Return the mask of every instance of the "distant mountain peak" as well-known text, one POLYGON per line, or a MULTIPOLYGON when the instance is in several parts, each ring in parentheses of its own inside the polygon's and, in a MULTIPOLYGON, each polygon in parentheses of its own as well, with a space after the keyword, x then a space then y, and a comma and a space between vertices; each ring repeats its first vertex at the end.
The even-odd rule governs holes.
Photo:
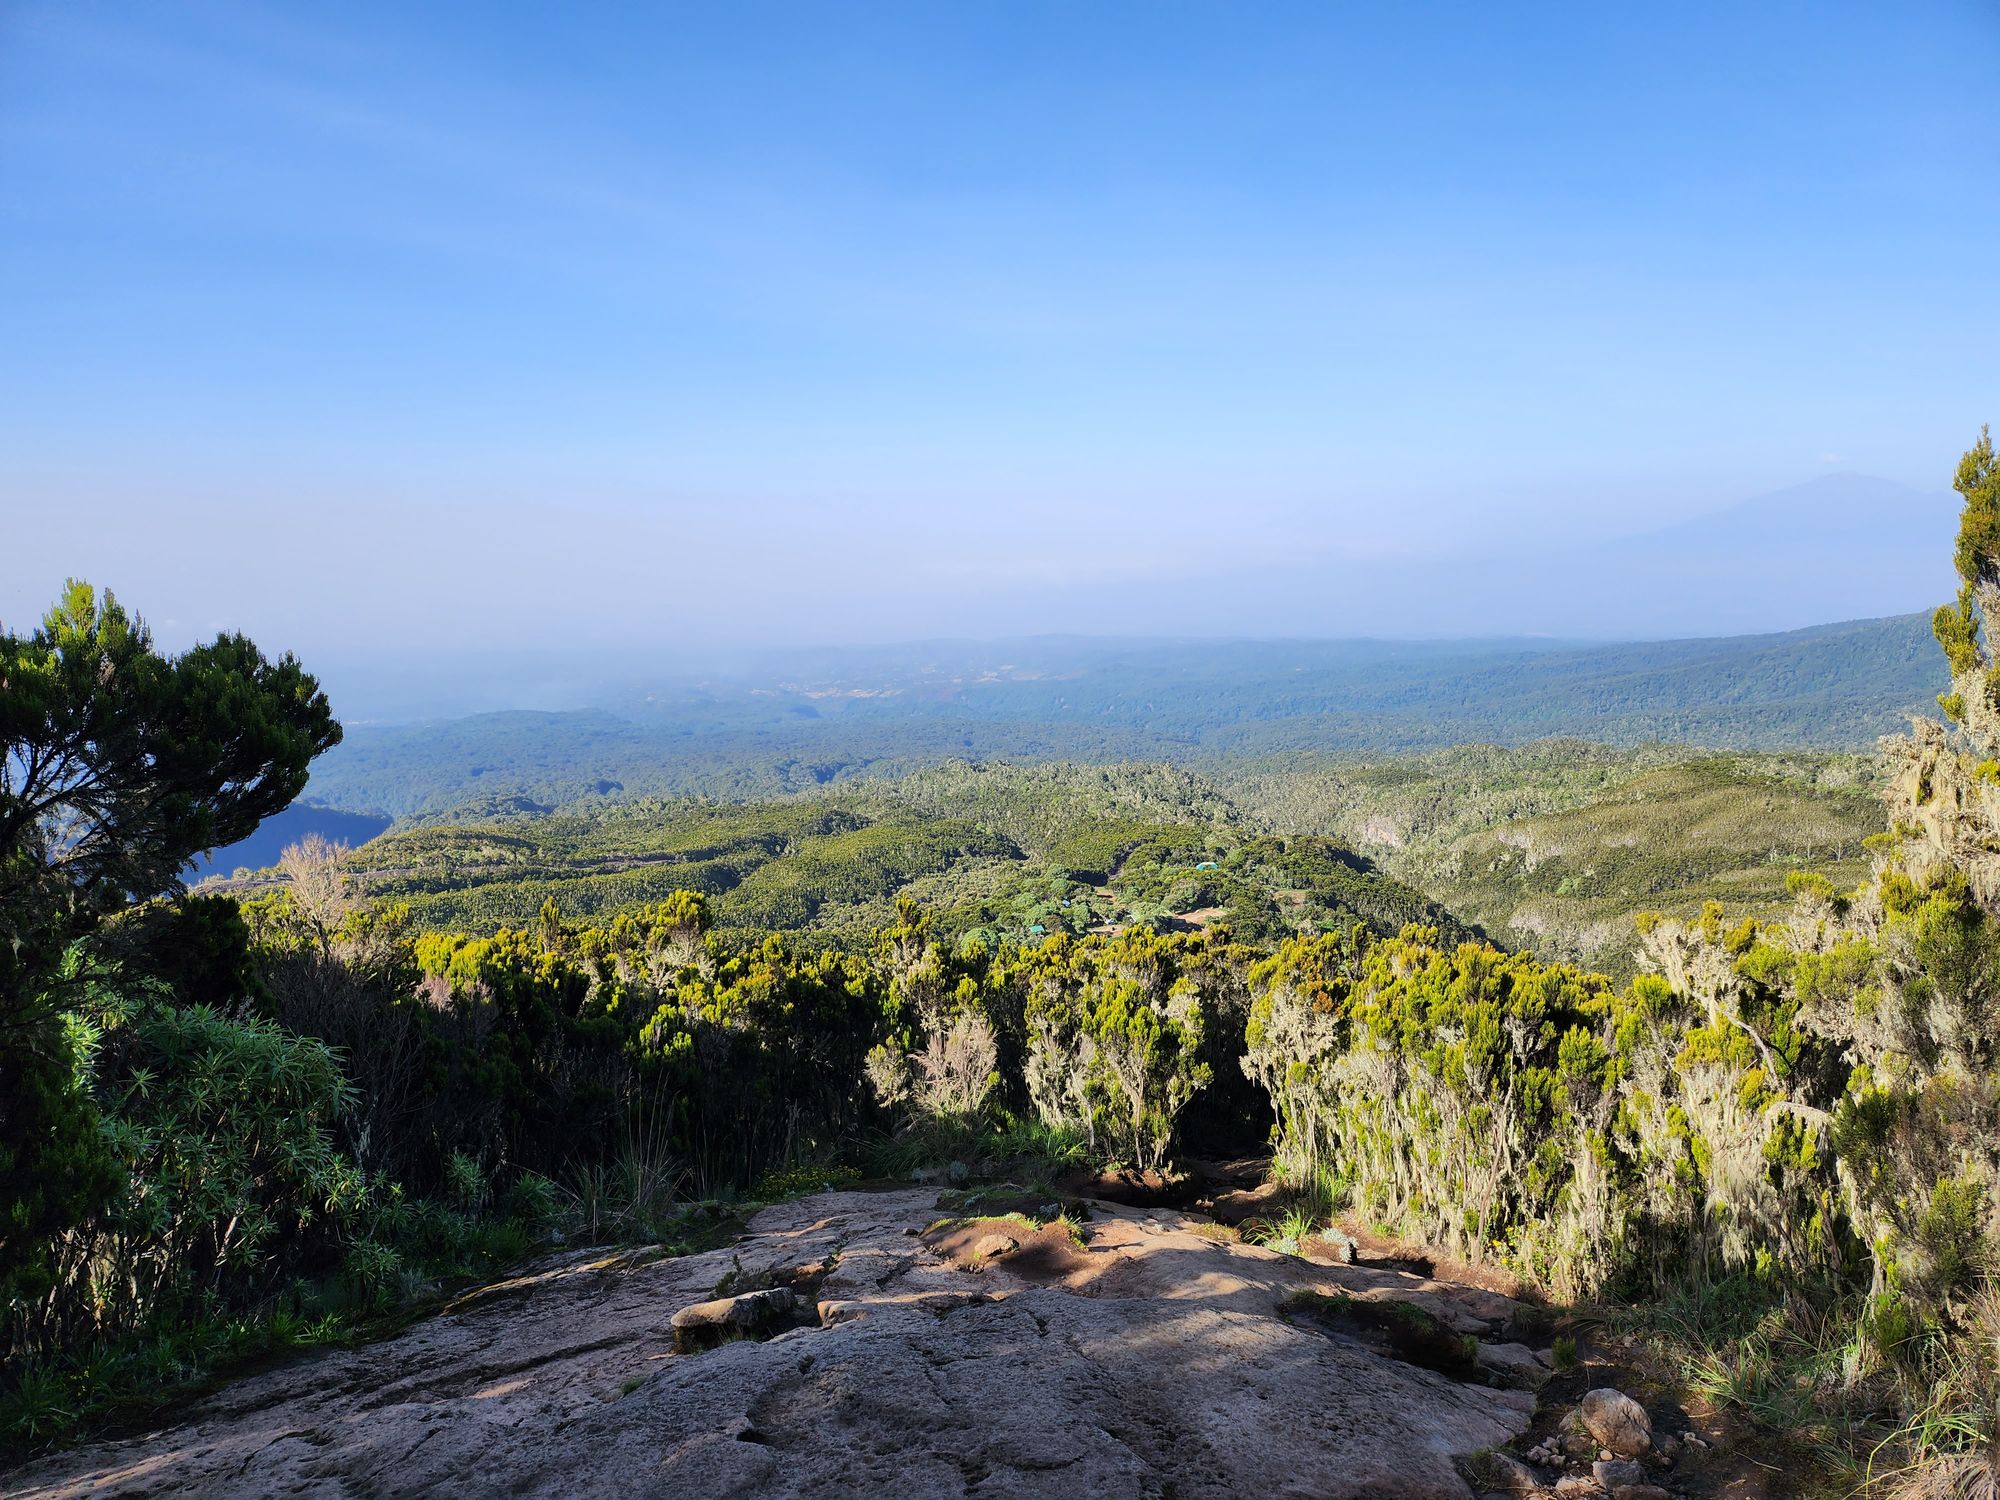
POLYGON ((1956 499, 1947 491, 1928 491, 1882 477, 1841 470, 1822 475, 1645 533, 1636 541, 1661 542, 1728 537, 1731 541, 1798 545, 1818 539, 1852 539, 1873 534, 1897 548, 1913 544, 1934 557, 1949 557, 1949 545, 1938 540, 1955 523, 1956 499))

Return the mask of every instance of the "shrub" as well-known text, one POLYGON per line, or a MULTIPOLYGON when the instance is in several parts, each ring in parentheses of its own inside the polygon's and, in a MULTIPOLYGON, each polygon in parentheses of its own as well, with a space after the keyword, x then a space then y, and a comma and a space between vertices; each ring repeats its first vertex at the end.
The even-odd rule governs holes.
POLYGON ((1027 1044, 1024 1080, 1033 1109, 1046 1125, 1081 1129, 1095 1152, 1101 1150, 1147 1169, 1160 1167, 1173 1152, 1178 1116, 1214 1078, 1205 1043, 1215 1020, 1212 996, 1186 962, 1189 950, 1182 939, 1131 932, 1099 944, 1054 938, 1027 957, 1020 977, 1027 1044))
POLYGON ((1616 1266, 1625 1231, 1609 1134, 1615 1103, 1616 1006, 1608 979, 1469 942, 1448 953, 1435 946, 1435 930, 1412 927, 1393 940, 1334 934, 1293 939, 1251 971, 1251 1004, 1243 1069, 1267 1089, 1275 1116, 1280 1161, 1293 1181, 1320 1181, 1336 1164, 1360 1210, 1380 1225, 1463 1256, 1498 1259, 1566 1296, 1584 1295, 1602 1284, 1616 1266))
POLYGON ((48 1248, 58 1274, 45 1297, 10 1302, 9 1347, 25 1353, 47 1352, 86 1341, 128 1335, 208 1306, 242 1307, 268 1294, 296 1272, 333 1260, 340 1230, 366 1198, 366 1180, 334 1143, 331 1124, 352 1097, 335 1058, 324 1045, 288 1034, 267 1021, 231 1019, 205 1007, 176 1008, 151 988, 124 995, 99 983, 88 987, 73 1026, 81 1069, 101 1117, 104 1142, 119 1171, 119 1184, 107 1206, 52 1236, 48 1248))

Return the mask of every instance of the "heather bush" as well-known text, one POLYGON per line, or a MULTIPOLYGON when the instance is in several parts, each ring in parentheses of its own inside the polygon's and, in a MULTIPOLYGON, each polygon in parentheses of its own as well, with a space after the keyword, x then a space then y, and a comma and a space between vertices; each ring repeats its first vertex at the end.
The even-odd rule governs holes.
POLYGON ((1270 1095, 1280 1165, 1302 1183, 1336 1176, 1358 1212, 1382 1227, 1470 1258, 1498 1260, 1570 1297, 1596 1290, 1614 1269, 1627 1232, 1609 1134, 1616 1108, 1616 1002, 1606 979, 1468 942, 1446 952, 1431 929, 1411 928, 1394 940, 1332 934, 1291 940, 1251 971, 1252 1000, 1243 1067, 1270 1095))
POLYGON ((1208 1055, 1211 1034, 1219 1026, 1218 970, 1208 962, 1210 942, 1133 930, 1108 939, 1078 941, 1060 935, 1023 954, 1009 981, 1019 989, 1026 1044, 1022 1078, 1034 1112, 1045 1125, 1081 1130, 1095 1151, 1150 1169, 1162 1165, 1174 1152, 1180 1115, 1215 1077, 1208 1055))
POLYGON ((885 1039, 868 1053, 864 1070, 875 1100, 902 1126, 977 1128, 987 1117, 989 1103, 1000 1103, 1000 1038, 987 1014, 989 995, 984 979, 984 950, 977 948, 961 959, 931 939, 929 917, 906 898, 897 902, 898 923, 878 935, 874 948, 877 965, 885 974, 885 1039))

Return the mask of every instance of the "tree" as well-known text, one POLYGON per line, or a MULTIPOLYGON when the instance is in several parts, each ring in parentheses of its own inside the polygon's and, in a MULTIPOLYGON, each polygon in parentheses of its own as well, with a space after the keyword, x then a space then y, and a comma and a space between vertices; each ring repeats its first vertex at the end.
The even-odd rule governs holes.
POLYGON ((182 877, 194 855, 244 838, 304 789, 310 761, 341 738, 324 693, 290 655, 271 663, 241 634, 225 634, 176 658, 159 654, 144 623, 107 594, 73 580, 37 629, 24 637, 0 630, 0 1294, 14 1289, 16 1276, 35 1267, 46 1235, 89 1206, 109 1179, 87 1106, 74 1089, 74 1058, 59 1017, 65 952, 122 910, 183 889, 182 877))
POLYGON ((1942 606, 1934 614, 1934 631, 1954 674, 1951 690, 1938 700, 1948 719, 1963 729, 1976 748, 1989 756, 2000 741, 2000 705, 1996 705, 1990 653, 1980 635, 2000 605, 2000 464, 1996 462, 1989 428, 1982 428, 1979 440, 1963 455, 1953 483, 1965 502, 1954 558, 1962 584, 1955 604, 1942 606))
POLYGON ((286 877, 297 921, 323 958, 332 955, 334 942, 350 915, 361 906, 353 894, 345 867, 349 846, 314 833, 282 849, 278 867, 286 877))

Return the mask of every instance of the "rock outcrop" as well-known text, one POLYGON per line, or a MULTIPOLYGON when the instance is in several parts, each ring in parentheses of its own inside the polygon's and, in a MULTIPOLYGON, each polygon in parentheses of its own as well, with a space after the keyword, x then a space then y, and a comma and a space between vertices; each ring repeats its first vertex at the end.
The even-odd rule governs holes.
POLYGON ((1466 1497, 1458 1463, 1523 1431, 1534 1407, 1531 1391, 1451 1380, 1284 1309, 1301 1295, 1411 1301, 1461 1333, 1498 1342, 1521 1320, 1508 1298, 1384 1270, 1309 1262, 1197 1235, 1178 1212, 1095 1205, 1081 1233, 1007 1218, 938 1224, 937 1191, 929 1191, 827 1193, 762 1211, 733 1247, 672 1260, 629 1254, 572 1257, 480 1292, 378 1344, 310 1357, 233 1383, 158 1432, 54 1455, 0 1481, 8 1496, 508 1494, 512 1496, 1012 1496, 1056 1491, 1110 1497, 1466 1497))
POLYGON ((781 1286, 705 1301, 682 1309, 670 1318, 675 1353, 692 1353, 737 1339, 773 1336, 797 1310, 799 1298, 790 1286, 781 1286))

